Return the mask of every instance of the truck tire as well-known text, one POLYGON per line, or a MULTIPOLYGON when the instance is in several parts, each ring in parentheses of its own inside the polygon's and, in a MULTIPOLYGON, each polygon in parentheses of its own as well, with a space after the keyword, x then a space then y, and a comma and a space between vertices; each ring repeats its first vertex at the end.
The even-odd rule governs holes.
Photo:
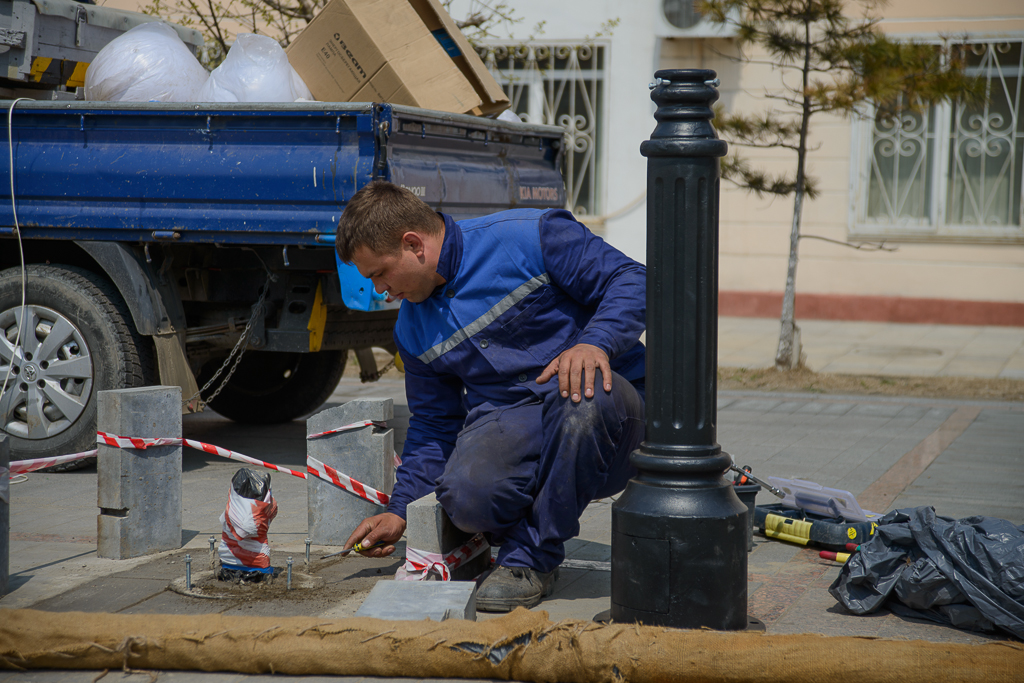
MULTIPOLYGON (((0 271, 0 400, 0 425, 11 441, 12 459, 35 459, 95 450, 98 391, 137 387, 153 383, 157 377, 152 342, 137 332, 127 306, 115 287, 100 276, 80 268, 58 265, 27 265, 26 274, 25 313, 30 322, 21 334, 21 353, 16 355, 14 346, 22 316, 20 267, 0 271), (11 371, 5 388, 2 383, 11 371)), ((49 472, 76 470, 95 463, 95 457, 46 468, 49 472)))
MULTIPOLYGON (((290 421, 314 411, 326 401, 338 385, 346 365, 347 351, 323 351, 315 353, 262 352, 250 350, 246 352, 228 384, 208 406, 218 413, 236 422, 251 424, 281 423, 290 421)), ((223 362, 219 360, 205 365, 198 381, 201 387, 223 362)))

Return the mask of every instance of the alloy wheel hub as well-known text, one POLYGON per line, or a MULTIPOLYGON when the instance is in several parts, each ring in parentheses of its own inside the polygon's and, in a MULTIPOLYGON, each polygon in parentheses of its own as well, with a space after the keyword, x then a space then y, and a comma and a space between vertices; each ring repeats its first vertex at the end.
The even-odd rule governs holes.
POLYGON ((0 382, 4 387, 0 400, 0 424, 8 434, 27 439, 42 439, 54 437, 72 426, 85 410, 93 388, 93 369, 90 351, 79 328, 62 314, 44 306, 27 305, 23 308, 18 306, 0 312, 0 382))

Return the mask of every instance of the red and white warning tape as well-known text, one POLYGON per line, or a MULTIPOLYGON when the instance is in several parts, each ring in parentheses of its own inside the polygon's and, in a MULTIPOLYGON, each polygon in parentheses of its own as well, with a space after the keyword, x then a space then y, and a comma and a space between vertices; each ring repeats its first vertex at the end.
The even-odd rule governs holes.
POLYGON ((173 445, 182 445, 211 454, 263 467, 305 479, 307 474, 259 460, 227 449, 193 440, 178 438, 146 438, 124 437, 112 435, 102 432, 97 432, 97 442, 110 446, 122 448, 134 448, 143 450, 149 447, 173 445))
POLYGON ((96 456, 98 450, 93 450, 80 453, 47 458, 27 460, 13 461, 10 464, 10 475, 23 474, 64 463, 96 456))
MULTIPOLYGON (((383 429, 387 429, 387 424, 384 422, 364 420, 337 428, 313 434, 307 436, 307 441, 334 434, 341 433, 369 426, 373 426, 383 429)), ((395 467, 401 466, 402 462, 397 453, 394 453, 394 461, 395 467)))
POLYGON ((346 475, 312 457, 307 455, 307 472, 313 475, 330 482, 368 501, 384 507, 388 505, 391 496, 352 479, 346 475))
POLYGON ((396 575, 396 579, 413 581, 424 580, 432 570, 437 572, 443 581, 450 581, 452 571, 475 557, 489 547, 482 534, 477 534, 464 545, 446 556, 436 553, 428 553, 412 548, 407 548, 407 555, 405 564, 396 575))
POLYGON ((333 434, 340 433, 368 426, 375 426, 383 429, 387 427, 386 423, 376 421, 364 420, 337 428, 309 435, 306 438, 310 440, 333 434))
MULTIPOLYGON (((144 450, 150 447, 182 445, 193 449, 277 471, 304 479, 311 474, 375 504, 386 506, 390 499, 388 495, 353 479, 313 458, 307 458, 307 472, 297 471, 260 460, 217 446, 189 439, 177 438, 153 438, 123 437, 97 431, 97 443, 119 448, 131 448, 144 450)), ((96 456, 97 450, 74 454, 40 459, 14 461, 10 463, 10 475, 28 473, 68 462, 96 456)), ((363 421, 309 436, 310 439, 372 425, 379 426, 384 424, 372 421, 363 421)))

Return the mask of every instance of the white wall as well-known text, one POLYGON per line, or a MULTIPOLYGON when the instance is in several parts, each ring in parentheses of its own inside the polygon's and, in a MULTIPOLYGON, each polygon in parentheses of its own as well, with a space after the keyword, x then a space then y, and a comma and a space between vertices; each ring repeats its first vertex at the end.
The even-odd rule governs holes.
MULTIPOLYGON (((649 138, 655 124, 653 113, 655 109, 648 87, 658 63, 660 51, 656 37, 656 28, 661 20, 661 0, 635 0, 629 3, 609 0, 589 1, 512 0, 515 14, 525 19, 508 31, 502 31, 499 40, 525 41, 538 21, 546 22, 540 41, 575 43, 597 34, 608 20, 620 19, 621 23, 611 30, 612 34, 596 39, 607 46, 604 125, 601 146, 603 155, 599 170, 603 214, 612 214, 632 203, 646 191, 646 160, 639 152, 640 143, 649 138)), ((646 204, 642 202, 625 215, 607 221, 603 232, 608 242, 638 261, 646 261, 646 204)), ((450 11, 455 18, 464 17, 472 3, 468 0, 456 0, 450 11)))

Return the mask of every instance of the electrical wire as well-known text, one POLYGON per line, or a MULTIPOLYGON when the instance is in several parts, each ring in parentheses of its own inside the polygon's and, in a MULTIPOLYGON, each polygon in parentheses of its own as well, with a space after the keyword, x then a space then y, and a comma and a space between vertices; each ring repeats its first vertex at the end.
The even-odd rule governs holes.
MULTIPOLYGON (((11 360, 0 391, 0 403, 2 403, 14 365, 14 360, 20 346, 25 322, 27 281, 24 251, 18 218, 16 211, 14 176, 14 162, 12 121, 14 109, 18 102, 25 100, 28 101, 32 98, 17 98, 11 103, 8 113, 9 170, 10 174, 11 204, 20 257, 21 279, 21 320, 19 324, 13 347, 11 360)), ((5 426, 7 415, 0 415, 0 431, 6 432, 5 426)))

